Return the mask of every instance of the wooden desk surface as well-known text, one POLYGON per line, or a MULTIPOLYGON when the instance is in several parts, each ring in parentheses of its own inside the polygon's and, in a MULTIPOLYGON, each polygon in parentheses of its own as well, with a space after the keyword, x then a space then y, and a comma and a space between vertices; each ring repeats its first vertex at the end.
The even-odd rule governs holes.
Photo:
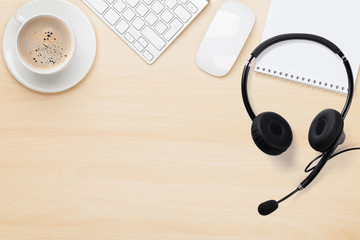
MULTIPOLYGON (((79 85, 64 93, 49 95, 39 94, 24 87, 11 76, 1 56, 0 63, 0 239, 9 240, 35 239, 39 240, 100 239, 153 240, 269 239, 360 239, 360 233, 360 151, 344 154, 329 163, 316 181, 307 189, 282 205, 278 212, 268 217, 259 216, 256 209, 260 202, 270 199, 279 199, 295 187, 305 176, 303 169, 317 153, 308 146, 307 134, 310 123, 317 113, 328 107, 340 109, 345 100, 344 96, 253 73, 251 96, 257 111, 272 110, 283 115, 291 124, 294 134, 294 141, 290 149, 280 157, 272 157, 262 154, 253 143, 250 134, 250 121, 243 107, 240 92, 240 80, 243 64, 261 39, 270 0, 242 0, 255 10, 257 18, 254 29, 233 70, 224 78, 214 78, 200 71, 195 64, 195 55, 202 37, 219 7, 226 0, 214 0, 154 65, 148 66, 114 34, 79 0, 70 0, 88 15, 96 30, 98 45, 96 61, 90 73, 79 85)), ((347 147, 360 145, 360 88, 357 84, 353 105, 346 121, 347 147)), ((9 17, 28 0, 1 0, 0 17, 1 37, 9 17)))

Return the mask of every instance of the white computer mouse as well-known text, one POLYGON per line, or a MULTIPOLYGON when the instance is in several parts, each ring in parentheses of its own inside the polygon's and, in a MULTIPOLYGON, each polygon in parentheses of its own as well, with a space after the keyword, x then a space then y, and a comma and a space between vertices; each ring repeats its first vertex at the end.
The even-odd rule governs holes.
POLYGON ((231 0, 224 3, 219 10, 216 15, 206 33, 199 48, 196 59, 197 65, 206 72, 212 75, 220 77, 226 75, 231 69, 239 55, 252 29, 255 22, 255 15, 252 9, 239 1, 231 0))

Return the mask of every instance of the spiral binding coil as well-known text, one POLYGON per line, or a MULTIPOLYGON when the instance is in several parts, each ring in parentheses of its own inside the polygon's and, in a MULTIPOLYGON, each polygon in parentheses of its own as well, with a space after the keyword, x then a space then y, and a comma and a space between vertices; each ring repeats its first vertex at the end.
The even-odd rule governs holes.
POLYGON ((348 90, 346 87, 327 83, 328 82, 319 81, 312 79, 299 76, 292 74, 290 74, 275 70, 263 68, 260 66, 256 66, 255 71, 259 72, 260 73, 268 74, 282 78, 291 80, 317 87, 323 87, 343 93, 342 91, 348 90))

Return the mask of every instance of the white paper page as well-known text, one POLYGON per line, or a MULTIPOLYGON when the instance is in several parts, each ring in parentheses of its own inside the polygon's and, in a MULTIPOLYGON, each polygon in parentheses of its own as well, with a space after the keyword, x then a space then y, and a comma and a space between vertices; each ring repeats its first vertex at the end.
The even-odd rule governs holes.
MULTIPOLYGON (((333 42, 342 50, 352 66, 355 81, 359 69, 360 61, 360 0, 272 0, 268 14, 267 20, 263 36, 263 41, 269 38, 280 34, 289 33, 309 33, 319 35, 333 42)), ((275 45, 258 57, 255 67, 255 71, 261 72, 275 76, 343 93, 347 93, 347 75, 341 59, 335 54, 320 44, 307 41, 296 40, 280 43, 275 45)))

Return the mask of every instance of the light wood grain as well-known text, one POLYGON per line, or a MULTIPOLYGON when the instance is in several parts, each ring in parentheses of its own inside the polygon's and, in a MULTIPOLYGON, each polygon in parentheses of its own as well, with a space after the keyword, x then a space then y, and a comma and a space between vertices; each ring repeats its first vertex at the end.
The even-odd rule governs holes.
MULTIPOLYGON (((272 110, 282 114, 291 124, 294 134, 294 141, 290 149, 280 157, 270 157, 261 153, 252 142, 250 134, 250 121, 242 104, 240 92, 240 78, 243 64, 252 50, 260 42, 270 0, 242 0, 254 9, 257 18, 254 29, 233 70, 224 78, 214 78, 200 71, 195 64, 195 54, 203 35, 219 7, 226 0, 214 0, 153 66, 148 66, 113 33, 79 0, 71 0, 88 15, 96 30, 98 43, 97 56, 93 69, 79 85, 63 93, 50 95, 39 94, 24 87, 12 77, 1 57, 0 67, 0 239, 9 240, 32 239, 43 240, 98 239, 153 240, 273 239, 360 239, 360 191, 360 152, 345 154, 330 162, 312 186, 284 204, 277 213, 265 218, 258 215, 256 208, 261 201, 274 198, 278 199, 298 185, 304 176, 303 169, 317 153, 309 147, 307 140, 308 127, 316 114, 326 107, 340 108, 345 100, 344 96, 253 73, 251 84, 251 98, 257 111, 272 110)), ((360 145, 360 89, 357 85, 354 101, 346 122, 347 141, 344 147, 360 145)), ((12 14, 28 0, 1 0, 0 17, 1 35, 12 14)))

